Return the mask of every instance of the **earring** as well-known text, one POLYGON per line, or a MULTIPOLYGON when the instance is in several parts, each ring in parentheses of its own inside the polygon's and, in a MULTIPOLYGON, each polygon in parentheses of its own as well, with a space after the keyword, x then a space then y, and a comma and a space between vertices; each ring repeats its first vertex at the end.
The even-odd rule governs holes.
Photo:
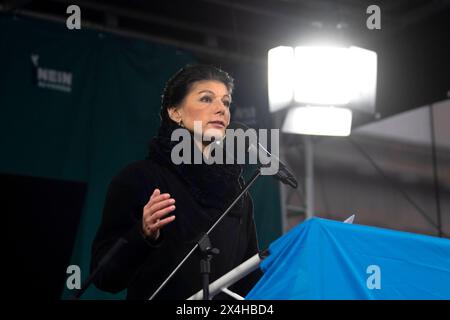
POLYGON ((180 118, 180 122, 179 120, 178 124, 180 127, 184 127, 182 120, 180 118))

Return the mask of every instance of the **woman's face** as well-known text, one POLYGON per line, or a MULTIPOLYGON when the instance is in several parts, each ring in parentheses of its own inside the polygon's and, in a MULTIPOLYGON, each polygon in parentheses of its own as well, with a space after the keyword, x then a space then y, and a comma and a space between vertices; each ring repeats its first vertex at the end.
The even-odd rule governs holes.
POLYGON ((213 80, 205 80, 193 83, 190 90, 178 108, 169 108, 169 115, 172 120, 178 123, 182 121, 184 127, 193 132, 194 130, 194 121, 201 121, 201 127, 202 133, 205 138, 204 140, 209 140, 213 137, 216 139, 220 139, 225 135, 225 131, 230 122, 230 112, 229 108, 231 103, 231 96, 226 86, 222 82, 213 80))

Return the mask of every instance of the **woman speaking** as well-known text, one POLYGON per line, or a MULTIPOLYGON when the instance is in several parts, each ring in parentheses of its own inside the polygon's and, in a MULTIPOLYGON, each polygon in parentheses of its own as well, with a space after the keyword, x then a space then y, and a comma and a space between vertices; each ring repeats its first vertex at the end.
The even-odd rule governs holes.
MULTIPOLYGON (((213 164, 186 162, 177 165, 172 159, 172 150, 179 141, 171 141, 173 130, 186 130, 194 137, 194 122, 201 123, 202 140, 190 139, 191 151, 208 155, 211 140, 222 139, 230 122, 230 108, 234 80, 225 72, 215 67, 203 65, 189 65, 177 72, 166 84, 162 98, 161 123, 157 136, 151 140, 147 158, 129 165, 116 175, 110 183, 104 206, 102 221, 92 246, 91 270, 95 269, 101 260, 121 237, 127 242, 100 270, 94 282, 99 289, 114 293, 127 289, 127 299, 148 299, 196 243, 201 233, 209 228, 243 188, 242 167, 237 164, 213 164)), ((258 252, 258 248, 251 197, 247 192, 210 235, 212 245, 221 251, 211 262, 211 283, 258 252)), ((154 299, 186 299, 201 289, 202 285, 199 267, 201 256, 196 251, 154 299)), ((259 271, 255 271, 229 289, 245 296, 259 278, 259 271)), ((226 298, 219 294, 216 299, 226 298)))

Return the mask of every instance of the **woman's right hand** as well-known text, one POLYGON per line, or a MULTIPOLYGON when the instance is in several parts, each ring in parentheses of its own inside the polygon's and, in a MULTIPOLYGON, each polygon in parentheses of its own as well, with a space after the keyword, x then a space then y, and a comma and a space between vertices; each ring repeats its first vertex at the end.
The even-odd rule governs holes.
POLYGON ((175 199, 171 198, 169 193, 161 194, 159 189, 155 189, 152 194, 147 204, 144 206, 143 211, 142 226, 144 235, 149 238, 153 240, 158 240, 160 233, 160 229, 164 226, 175 220, 175 216, 174 215, 167 217, 163 219, 166 215, 175 210, 175 199))

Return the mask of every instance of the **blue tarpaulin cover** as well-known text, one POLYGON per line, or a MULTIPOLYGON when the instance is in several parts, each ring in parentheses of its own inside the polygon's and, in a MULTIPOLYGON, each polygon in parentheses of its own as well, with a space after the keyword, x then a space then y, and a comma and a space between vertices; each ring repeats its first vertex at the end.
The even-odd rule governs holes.
POLYGON ((318 218, 313 218, 295 228, 271 244, 269 248, 270 255, 259 265, 265 274, 245 298, 250 300, 255 299, 450 299, 450 239, 441 238, 360 225, 350 224, 318 218))

